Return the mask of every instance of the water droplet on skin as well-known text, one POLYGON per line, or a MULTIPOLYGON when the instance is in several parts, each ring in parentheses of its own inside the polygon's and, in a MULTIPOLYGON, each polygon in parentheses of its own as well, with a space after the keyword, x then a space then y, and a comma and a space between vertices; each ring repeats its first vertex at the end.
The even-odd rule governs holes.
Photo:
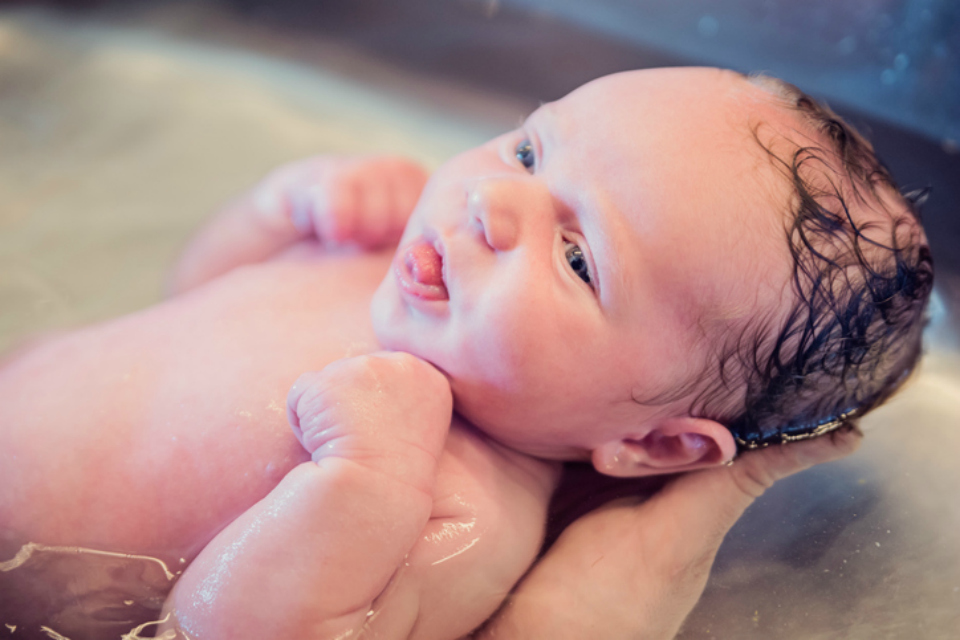
POLYGON ((281 415, 285 415, 285 406, 281 406, 276 400, 271 400, 266 408, 267 410, 281 415))

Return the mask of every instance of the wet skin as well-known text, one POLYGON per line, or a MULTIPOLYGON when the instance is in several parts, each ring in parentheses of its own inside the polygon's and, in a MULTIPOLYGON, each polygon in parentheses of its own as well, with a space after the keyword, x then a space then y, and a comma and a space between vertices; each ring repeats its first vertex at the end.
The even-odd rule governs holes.
MULTIPOLYGON (((155 556, 174 568, 183 568, 221 529, 267 495, 293 467, 311 458, 292 434, 285 411, 287 391, 302 372, 320 369, 335 360, 377 349, 369 319, 369 300, 391 262, 391 253, 330 252, 306 242, 273 261, 239 268, 204 286, 145 311, 53 339, 12 360, 0 373, 0 424, 4 425, 0 450, 0 518, 4 559, 11 558, 22 543, 31 542, 155 556)), ((455 420, 438 473, 433 516, 440 518, 412 552, 411 581, 418 567, 430 567, 491 527, 514 536, 516 553, 488 560, 505 564, 515 580, 536 552, 546 505, 555 479, 555 468, 509 451, 455 420)), ((480 620, 491 612, 512 582, 494 588, 480 620)), ((449 583, 443 563, 433 568, 439 587, 449 583)), ((459 559, 490 555, 482 542, 459 559)))
POLYGON ((708 459, 653 460, 641 473, 683 470, 730 458, 733 440, 721 425, 686 421, 687 399, 663 405, 636 403, 682 385, 703 362, 710 326, 750 316, 759 307, 775 306, 790 276, 780 237, 785 186, 771 179, 775 172, 748 132, 752 118, 782 119, 769 96, 734 74, 713 69, 677 69, 622 74, 597 80, 534 113, 522 127, 449 161, 433 175, 400 241, 400 249, 427 236, 445 246, 444 277, 450 300, 419 306, 400 295, 389 253, 284 260, 239 269, 201 289, 148 310, 56 340, 0 370, 0 415, 4 428, 0 518, 25 535, 41 531, 53 542, 70 540, 190 554, 205 542, 195 530, 215 530, 307 456, 290 436, 282 401, 295 377, 339 358, 384 347, 414 353, 450 375, 458 412, 513 450, 548 458, 586 459, 601 449, 634 445, 653 429, 686 429, 714 447, 708 459), (569 243, 581 248, 592 280, 588 284, 572 268, 565 252, 569 243), (210 503, 198 500, 191 486, 236 486, 210 503), (141 515, 101 522, 81 516, 93 504, 101 511, 141 515), (534 150, 529 167, 515 153, 526 142, 534 150), (69 486, 70 504, 53 509, 64 489, 69 486))
POLYGON ((790 277, 790 261, 782 238, 789 188, 751 135, 751 125, 763 121, 786 131, 795 126, 771 96, 735 73, 714 69, 660 69, 618 74, 592 81, 558 101, 541 106, 517 129, 447 161, 431 177, 401 239, 401 249, 429 241, 441 253, 448 300, 418 300, 390 277, 384 280, 373 301, 374 325, 382 346, 416 354, 450 374, 458 411, 487 433, 515 449, 544 458, 593 460, 605 473, 639 475, 696 469, 732 458, 735 447, 727 429, 713 421, 690 419, 690 394, 679 393, 709 365, 713 345, 742 321, 778 308, 790 277), (651 432, 668 445, 652 449, 641 444, 651 432))
POLYGON ((200 291, 175 298, 154 308, 48 342, 0 371, 0 420, 4 425, 3 474, 0 517, 6 528, 29 540, 191 557, 222 526, 271 489, 296 464, 310 458, 291 434, 285 411, 285 395, 298 375, 344 356, 376 348, 365 316, 370 290, 380 281, 385 257, 366 254, 353 260, 284 262, 240 269, 200 291), (196 487, 216 487, 215 495, 198 494, 196 487))
MULTIPOLYGON (((0 514, 7 556, 26 540, 191 560, 218 532, 269 494, 294 467, 310 459, 287 425, 283 401, 296 377, 342 358, 385 348, 414 354, 448 374, 458 413, 480 430, 455 419, 438 474, 435 506, 449 523, 485 520, 483 544, 432 570, 431 604, 453 617, 464 611, 442 606, 446 584, 475 576, 456 563, 480 557, 505 567, 483 605, 488 615, 534 556, 556 467, 536 459, 589 459, 610 475, 644 475, 709 467, 733 457, 733 439, 721 424, 689 415, 688 398, 649 402, 683 385, 703 366, 716 332, 778 305, 790 275, 781 236, 786 189, 749 133, 752 116, 776 119, 771 97, 732 74, 713 70, 666 70, 605 77, 534 113, 523 127, 449 161, 432 176, 402 236, 398 255, 427 241, 443 254, 443 296, 412 297, 397 274, 391 253, 327 254, 301 244, 274 261, 242 267, 152 309, 61 337, 24 354, 0 370, 0 514), (497 545, 508 538, 517 555, 502 556, 497 545)), ((463 539, 436 533, 411 552, 424 569, 449 556, 463 539)))

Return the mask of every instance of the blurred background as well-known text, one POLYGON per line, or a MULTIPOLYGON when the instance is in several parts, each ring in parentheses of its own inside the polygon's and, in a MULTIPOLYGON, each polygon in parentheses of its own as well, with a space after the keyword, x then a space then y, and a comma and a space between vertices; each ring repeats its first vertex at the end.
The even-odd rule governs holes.
POLYGON ((555 99, 589 79, 619 70, 664 65, 713 65, 780 76, 830 103, 870 138, 904 188, 932 187, 924 215, 938 270, 923 369, 903 394, 865 421, 869 437, 856 457, 803 474, 777 486, 753 507, 725 542, 704 597, 677 637, 685 639, 960 639, 960 322, 960 4, 954 0, 590 0, 372 0, 72 1, 56 2, 0 2, 0 352, 38 333, 87 323, 144 307, 160 299, 164 274, 187 237, 217 206, 247 187, 277 164, 314 153, 400 151, 431 165, 514 126, 540 102, 555 99))

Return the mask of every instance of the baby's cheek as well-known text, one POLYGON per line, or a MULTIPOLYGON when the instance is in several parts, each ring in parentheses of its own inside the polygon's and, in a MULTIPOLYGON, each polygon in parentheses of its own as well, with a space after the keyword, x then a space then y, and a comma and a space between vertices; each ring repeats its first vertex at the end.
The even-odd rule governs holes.
POLYGON ((467 367, 460 367, 460 375, 454 376, 453 390, 458 412, 475 424, 494 435, 497 431, 514 428, 545 408, 546 401, 552 394, 551 371, 541 368, 534 340, 517 340, 520 336, 516 333, 500 332, 495 335, 488 333, 481 338, 471 341, 470 352, 465 359, 467 367))
POLYGON ((525 366, 529 362, 531 340, 527 330, 528 326, 523 319, 506 307, 500 306, 493 302, 480 311, 476 317, 482 320, 482 325, 466 332, 461 338, 467 358, 475 369, 491 387, 508 391, 522 385, 525 366))
POLYGON ((402 330, 403 324, 402 309, 391 268, 387 273, 372 297, 370 311, 374 332, 381 347, 388 350, 395 350, 398 337, 402 330))

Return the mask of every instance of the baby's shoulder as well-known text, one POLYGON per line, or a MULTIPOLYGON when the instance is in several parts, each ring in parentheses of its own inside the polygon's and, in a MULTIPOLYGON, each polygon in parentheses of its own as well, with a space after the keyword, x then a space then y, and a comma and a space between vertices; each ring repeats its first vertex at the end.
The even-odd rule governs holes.
POLYGON ((508 448, 487 437, 465 422, 454 416, 442 459, 439 463, 434 516, 444 510, 443 505, 450 501, 449 513, 457 511, 456 504, 461 504, 460 496, 471 495, 485 507, 499 511, 521 502, 527 507, 547 503, 557 485, 561 468, 559 464, 531 457, 508 448))
POLYGON ((516 452, 488 438, 454 416, 450 431, 438 469, 433 512, 431 516, 431 523, 448 523, 453 519, 476 521, 477 525, 500 530, 514 530, 515 535, 532 528, 538 537, 546 513, 546 509, 559 478, 559 465, 516 452))
POLYGON ((389 628, 390 611, 399 605, 409 593, 419 593, 419 616, 410 638, 455 637, 448 630, 477 627, 492 614, 535 559, 543 538, 548 504, 559 475, 558 466, 514 452, 490 440, 455 418, 438 471, 433 511, 423 533, 389 586, 374 605, 378 621, 389 628))

